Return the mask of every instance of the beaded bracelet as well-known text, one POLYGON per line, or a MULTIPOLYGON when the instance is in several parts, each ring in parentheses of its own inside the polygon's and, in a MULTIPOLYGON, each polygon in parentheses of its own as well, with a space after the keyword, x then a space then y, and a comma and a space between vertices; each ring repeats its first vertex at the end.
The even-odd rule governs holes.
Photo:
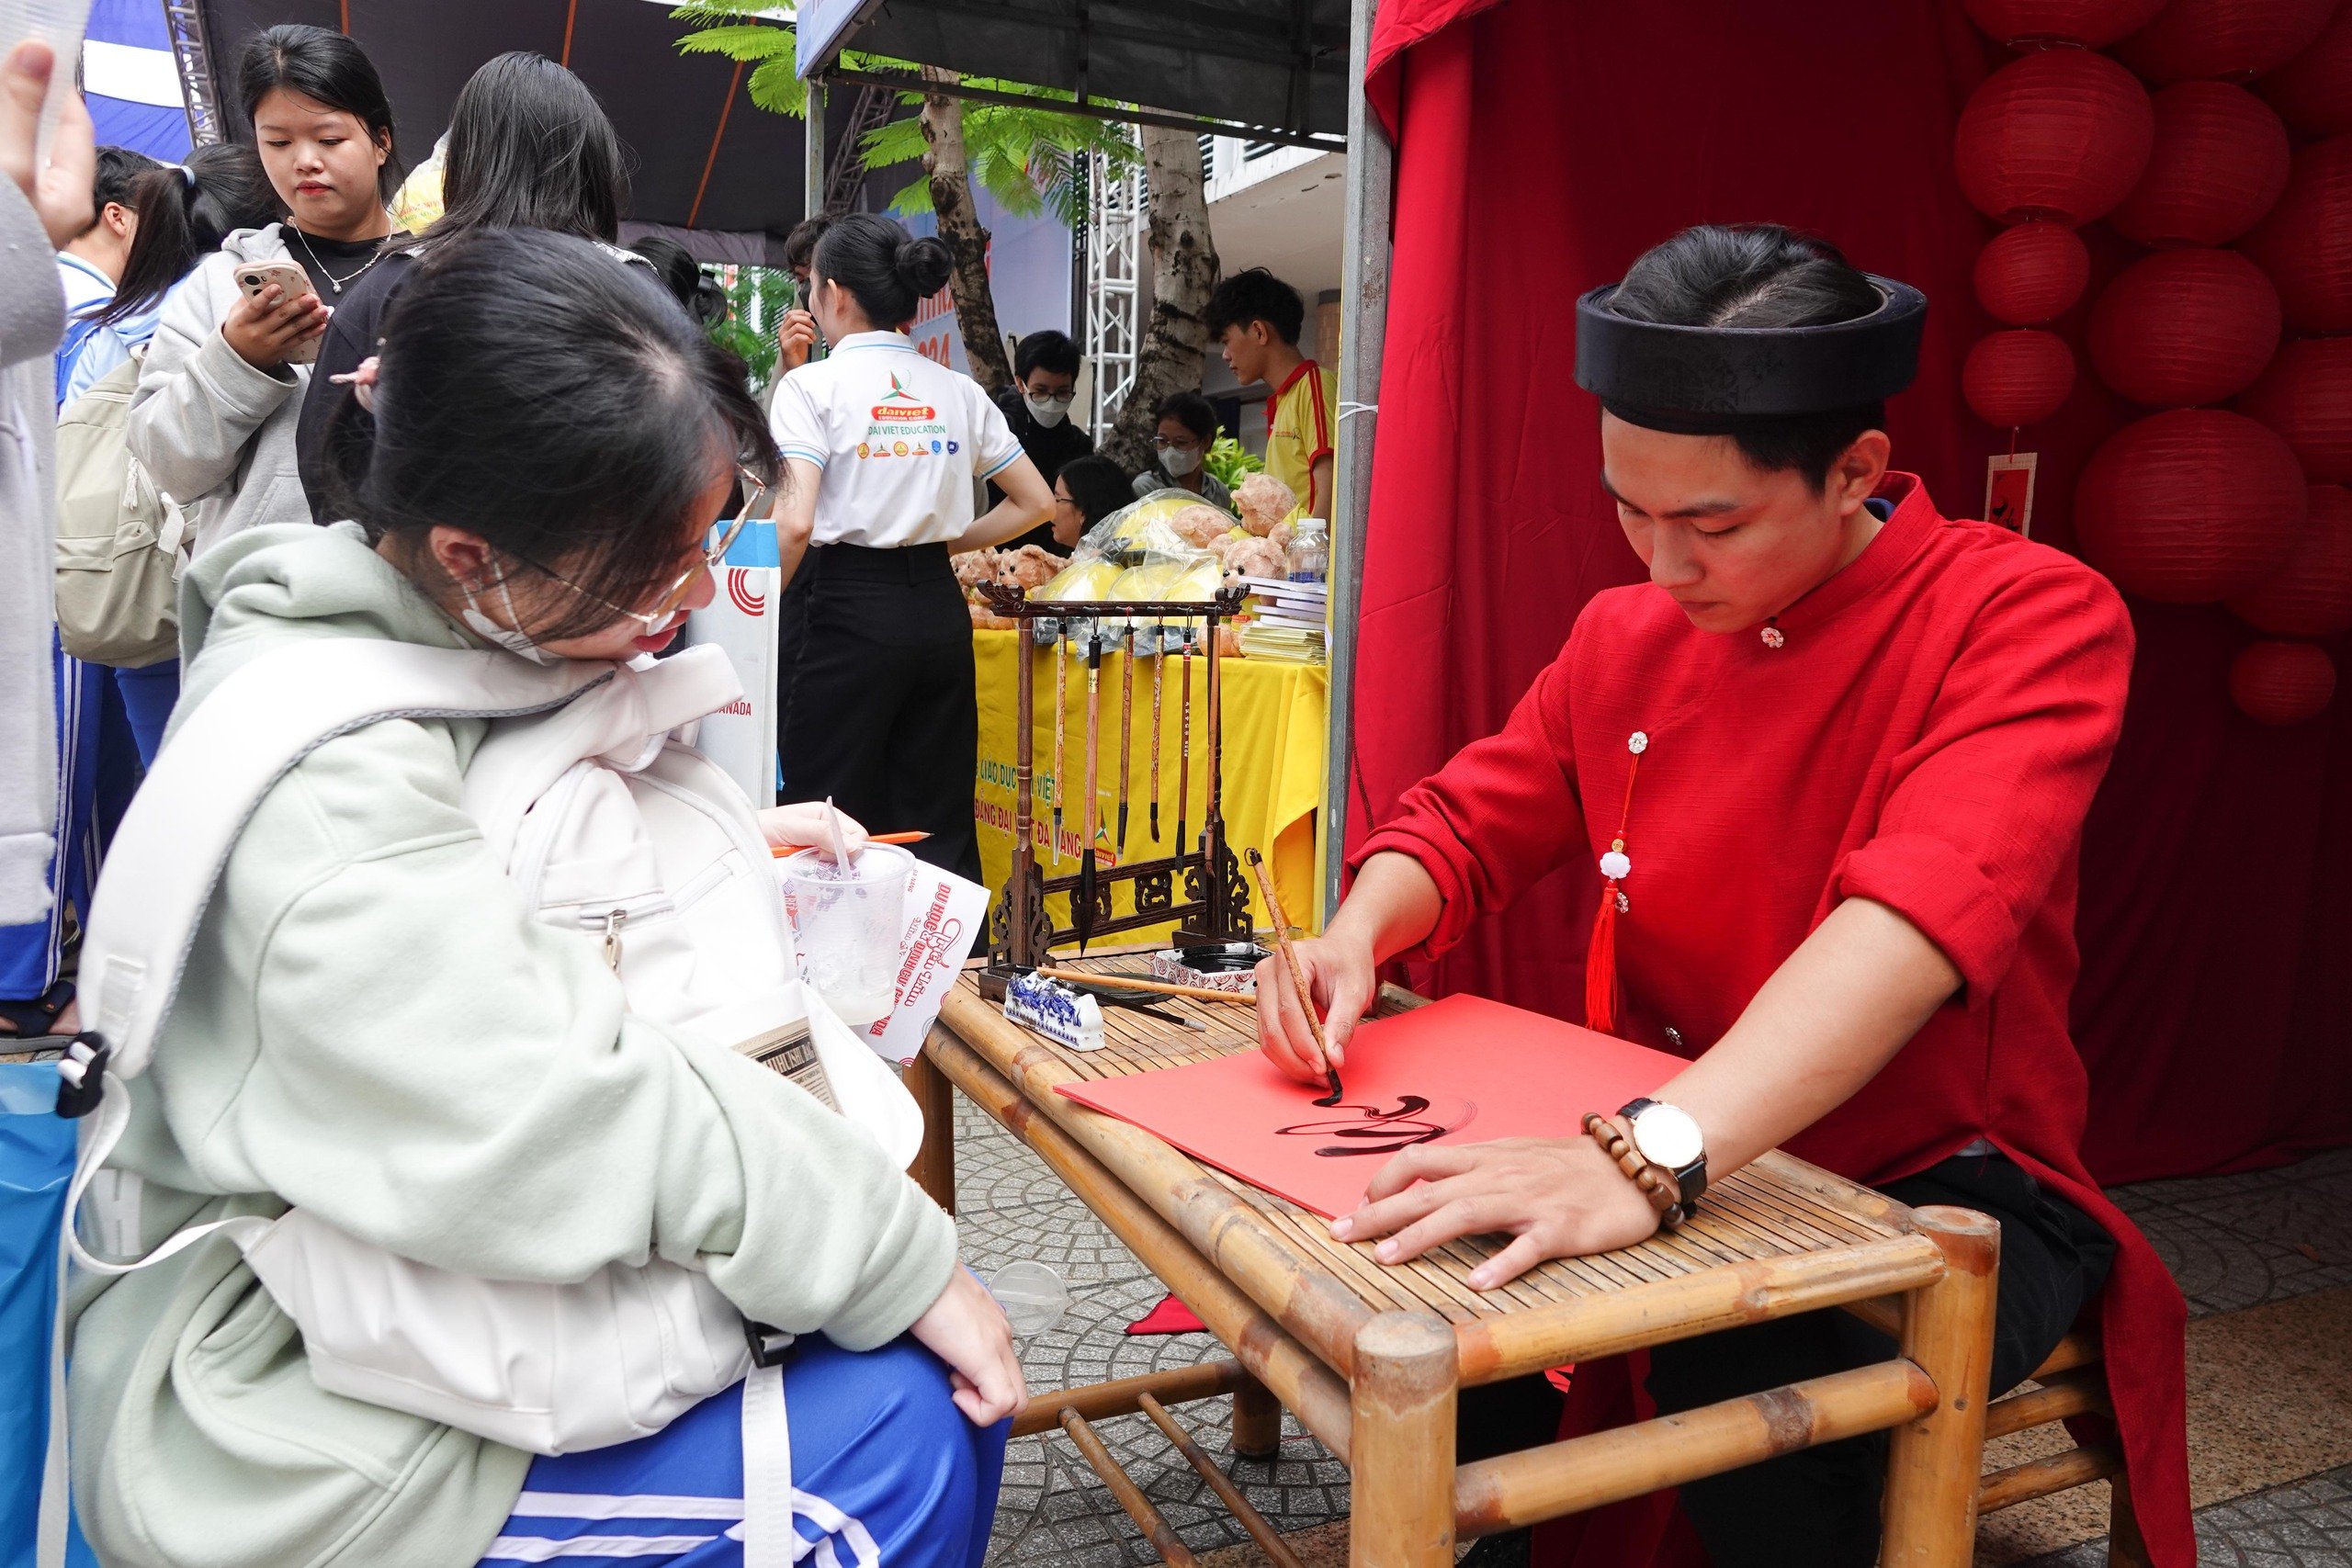
POLYGON ((1681 1201, 1679 1187, 1670 1174, 1654 1164, 1645 1161, 1627 1137, 1611 1122, 1598 1113, 1587 1113, 1582 1120, 1585 1132, 1595 1140, 1641 1191, 1659 1215, 1662 1229, 1679 1229, 1689 1215, 1681 1201))

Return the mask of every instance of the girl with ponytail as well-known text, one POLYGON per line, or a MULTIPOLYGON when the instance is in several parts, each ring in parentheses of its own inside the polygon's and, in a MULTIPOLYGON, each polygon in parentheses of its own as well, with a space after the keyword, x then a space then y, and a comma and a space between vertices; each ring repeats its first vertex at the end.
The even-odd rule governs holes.
POLYGON ((973 379, 919 354, 906 332, 921 302, 945 286, 952 262, 945 245, 875 214, 855 214, 833 222, 815 246, 810 306, 831 354, 791 372, 779 386, 772 409, 773 432, 792 475, 776 519, 781 564, 789 580, 780 628, 778 737, 785 787, 790 799, 831 798, 861 821, 932 834, 915 852, 973 881, 981 875, 971 813, 978 725, 969 621, 948 557, 1010 540, 1048 514, 1053 496, 998 409, 973 379), (994 480, 1005 499, 976 520, 975 480, 994 480))
POLYGON ((153 336, 165 295, 232 231, 268 225, 279 216, 278 200, 255 152, 243 143, 220 143, 193 149, 184 165, 167 165, 141 175, 130 186, 138 225, 118 288, 109 304, 93 318, 94 330, 84 344, 69 380, 67 400, 82 394, 153 336))

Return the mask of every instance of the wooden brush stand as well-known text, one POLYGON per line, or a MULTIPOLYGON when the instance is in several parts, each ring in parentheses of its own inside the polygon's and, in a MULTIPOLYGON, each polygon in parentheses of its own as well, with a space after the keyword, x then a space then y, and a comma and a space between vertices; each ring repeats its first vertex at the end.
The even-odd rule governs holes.
POLYGON ((1140 621, 1198 627, 1195 642, 1204 660, 1204 784, 1201 826, 1193 843, 1178 843, 1172 855, 1097 870, 1092 880, 1093 908, 1088 941, 1174 921, 1180 945, 1247 940, 1252 931, 1248 881, 1227 840, 1221 807, 1221 683, 1216 629, 1238 614, 1243 592, 1228 588, 1209 602, 1032 603, 1020 592, 991 583, 983 590, 994 613, 1018 622, 1014 846, 1012 871, 990 919, 989 967, 982 976, 983 991, 999 1000, 1011 977, 1046 962, 1054 946, 1077 940, 1082 874, 1043 875, 1034 843, 1036 620, 1069 623, 1140 621), (1057 925, 1046 913, 1046 898, 1066 893, 1072 903, 1072 923, 1057 925), (1124 883, 1133 889, 1133 912, 1113 915, 1113 890, 1124 883))

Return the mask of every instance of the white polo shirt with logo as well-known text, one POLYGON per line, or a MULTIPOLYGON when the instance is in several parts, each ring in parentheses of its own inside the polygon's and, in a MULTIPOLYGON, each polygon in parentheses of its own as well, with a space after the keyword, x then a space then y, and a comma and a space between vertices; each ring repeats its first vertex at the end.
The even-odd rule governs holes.
POLYGON ((829 355, 789 373, 778 389, 771 411, 773 434, 785 457, 811 462, 822 469, 811 543, 887 548, 947 542, 965 533, 975 520, 975 480, 993 478, 1023 454, 1002 414, 971 378, 922 356, 903 333, 872 332, 847 336, 829 355))

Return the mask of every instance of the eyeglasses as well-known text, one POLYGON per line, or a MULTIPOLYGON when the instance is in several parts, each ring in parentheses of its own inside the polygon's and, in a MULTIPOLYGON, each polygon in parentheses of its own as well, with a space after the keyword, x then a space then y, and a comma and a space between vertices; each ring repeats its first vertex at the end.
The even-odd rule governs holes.
POLYGON ((1178 441, 1160 436, 1154 436, 1152 444, 1155 448, 1161 451, 1172 449, 1193 450, 1198 449, 1202 444, 1196 441, 1178 441))
POLYGON ((715 574, 734 543, 760 508, 767 493, 767 483, 741 463, 736 468, 745 488, 745 503, 735 517, 713 525, 697 559, 664 590, 652 611, 628 610, 591 592, 551 570, 523 558, 523 563, 581 597, 613 612, 616 616, 639 623, 649 637, 662 630, 704 574, 715 574))

